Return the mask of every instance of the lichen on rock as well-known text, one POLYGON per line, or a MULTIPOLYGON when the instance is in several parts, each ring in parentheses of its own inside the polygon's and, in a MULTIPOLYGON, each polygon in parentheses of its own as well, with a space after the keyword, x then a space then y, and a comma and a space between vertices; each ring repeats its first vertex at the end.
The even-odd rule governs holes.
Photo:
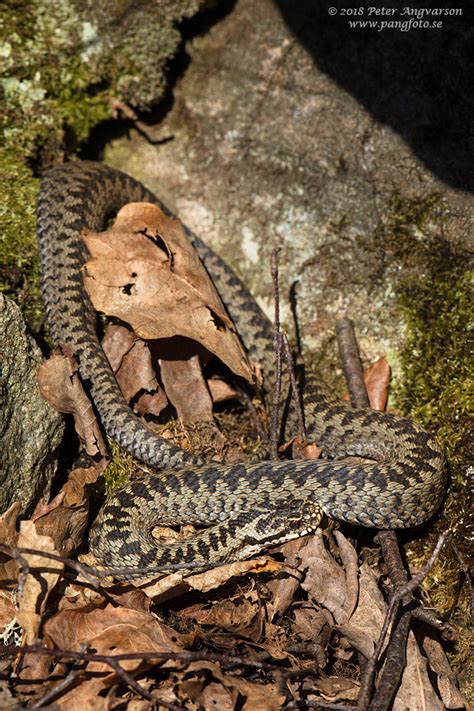
POLYGON ((0 173, 6 192, 0 214, 0 259, 2 266, 1 288, 12 293, 20 291, 20 305, 28 304, 29 315, 39 315, 40 305, 37 284, 38 267, 33 245, 35 227, 34 214, 38 185, 33 171, 61 161, 65 154, 76 151, 95 125, 111 116, 109 97, 115 97, 140 109, 147 109, 162 98, 166 88, 166 64, 179 47, 181 36, 176 23, 198 10, 203 0, 139 4, 126 0, 87 2, 69 0, 47 3, 37 0, 5 0, 0 17, 0 134, 2 145, 0 156, 0 173), (22 290, 28 295, 28 299, 22 297, 22 290))

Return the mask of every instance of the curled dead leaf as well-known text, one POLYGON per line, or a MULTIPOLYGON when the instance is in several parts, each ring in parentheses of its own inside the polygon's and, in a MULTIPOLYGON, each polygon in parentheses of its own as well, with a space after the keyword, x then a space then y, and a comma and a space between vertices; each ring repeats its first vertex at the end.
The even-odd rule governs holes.
MULTIPOLYGON (((104 607, 86 611, 64 610, 51 617, 44 625, 44 634, 46 642, 61 649, 69 649, 78 650, 83 642, 98 654, 111 656, 123 653, 158 652, 178 652, 182 650, 179 633, 161 623, 150 613, 119 607, 109 604, 104 607)), ((110 666, 102 662, 87 662, 87 675, 74 690, 61 697, 61 704, 66 708, 72 708, 71 703, 78 709, 80 704, 90 708, 95 708, 92 704, 95 696, 116 682, 116 674, 110 666)), ((155 660, 128 659, 120 662, 122 668, 132 674, 139 669, 147 668, 151 664, 166 666, 169 662, 159 658, 155 660)))
POLYGON ((168 397, 176 409, 179 418, 187 423, 200 422, 213 422, 213 402, 205 381, 198 356, 194 355, 184 360, 178 358, 173 360, 160 358, 160 367, 162 380, 168 397))
POLYGON ((209 661, 196 661, 188 665, 188 672, 205 673, 205 678, 211 675, 228 693, 224 694, 217 689, 217 685, 211 681, 209 685, 206 681, 192 685, 188 683, 183 684, 183 690, 187 697, 200 704, 202 708, 214 708, 204 705, 206 698, 209 702, 219 698, 226 704, 233 703, 226 708, 235 709, 238 700, 240 710, 245 711, 274 711, 282 707, 285 700, 285 694, 280 691, 277 684, 269 683, 262 685, 253 683, 224 673, 217 664, 209 661), (212 687, 207 691, 208 686, 212 687))
POLYGON ((150 414, 155 416, 159 415, 168 403, 167 397, 159 385, 153 365, 150 351, 147 343, 136 337, 134 333, 123 326, 116 324, 109 324, 102 342, 102 346, 116 378, 125 400, 132 406, 134 411, 140 415, 150 414))
POLYGON ((21 572, 27 573, 17 612, 17 620, 24 630, 27 644, 32 644, 36 638, 42 623, 42 614, 45 609, 49 594, 58 581, 63 570, 64 566, 61 562, 41 556, 41 551, 58 554, 53 541, 49 536, 39 535, 33 521, 21 521, 20 530, 17 546, 19 547, 39 550, 38 554, 23 553, 22 558, 26 561, 27 569, 21 572))
POLYGON ((95 466, 86 469, 78 468, 69 473, 68 479, 59 493, 51 502, 47 503, 42 499, 38 503, 32 516, 39 534, 50 536, 54 542, 56 550, 63 556, 69 556, 71 552, 79 547, 83 541, 88 522, 89 508, 87 490, 88 486, 96 482, 100 472, 95 466))
POLYGON ((320 679, 314 679, 306 680, 304 684, 305 691, 310 691, 314 690, 320 693, 323 698, 332 702, 341 700, 356 701, 360 690, 360 684, 354 680, 343 677, 328 677, 320 679))
POLYGON ((251 560, 239 561, 221 566, 202 573, 183 578, 179 573, 173 573, 161 579, 157 582, 152 582, 144 586, 140 584, 141 588, 145 590, 147 594, 157 602, 162 602, 192 590, 207 592, 227 583, 231 578, 250 573, 272 572, 281 570, 283 565, 266 556, 262 556, 251 560))
POLYGON ((179 221, 168 217, 155 205, 144 203, 131 203, 120 210, 113 226, 108 232, 99 234, 83 231, 83 239, 92 257, 84 267, 85 287, 96 309, 130 324, 137 335, 145 339, 168 338, 177 335, 186 336, 200 343, 217 356, 235 373, 252 382, 252 373, 239 339, 216 291, 179 221))
POLYGON ((76 430, 82 442, 87 453, 97 461, 97 466, 102 470, 105 466, 106 448, 92 406, 91 402, 85 393, 79 378, 77 364, 72 356, 55 353, 38 367, 37 376, 39 387, 42 395, 49 404, 60 412, 73 414, 76 430))

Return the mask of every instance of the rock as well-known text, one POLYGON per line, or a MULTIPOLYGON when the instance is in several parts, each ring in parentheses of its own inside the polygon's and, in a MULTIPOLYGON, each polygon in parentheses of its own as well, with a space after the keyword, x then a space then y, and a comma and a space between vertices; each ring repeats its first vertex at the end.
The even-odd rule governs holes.
MULTIPOLYGON (((420 41, 408 58, 396 42, 407 42, 408 32, 368 38, 355 28, 352 32, 352 55, 337 35, 344 18, 332 18, 320 4, 238 0, 227 15, 188 43, 189 67, 175 87, 173 107, 156 131, 159 136, 174 135, 174 140, 155 148, 134 132, 132 140, 118 139, 106 151, 106 161, 138 177, 160 196, 195 232, 213 246, 241 275, 268 314, 272 315, 271 250, 280 246, 280 273, 284 322, 292 329, 290 291, 293 287, 301 335, 306 352, 323 351, 327 373, 340 371, 334 340, 334 319, 346 312, 355 322, 362 355, 368 361, 386 352, 398 378, 397 355, 406 338, 397 296, 406 280, 424 274, 431 244, 441 233, 448 246, 466 246, 471 197, 449 186, 442 178, 457 172, 456 188, 463 179, 461 155, 469 156, 468 137, 460 143, 449 169, 441 171, 438 154, 435 174, 427 167, 426 150, 415 151, 405 137, 408 122, 417 120, 403 83, 402 59, 416 66, 419 86, 428 93, 432 84, 423 75, 431 71, 424 59, 425 43, 420 41), (357 99, 365 79, 376 98, 386 97, 381 122, 372 104, 357 99), (363 53, 364 69, 354 80, 354 91, 332 78, 338 73, 353 76, 358 66, 357 51, 363 53), (349 55, 347 68, 337 59, 340 53, 349 55), (396 85, 389 83, 387 71, 396 73, 396 85), (383 44, 390 43, 390 52, 384 60, 383 44), (397 105, 392 92, 399 92, 401 107, 397 105), (396 106, 404 115, 397 124, 396 106), (393 121, 386 119, 391 109, 393 121)), ((443 31, 429 30, 432 44, 451 69, 457 45, 459 18, 444 20, 443 31), (449 39, 449 58, 438 46, 449 39)), ((444 92, 449 84, 446 65, 442 70, 444 92)), ((429 106, 432 114, 440 99, 433 96, 429 106)), ((417 42, 414 30, 409 46, 417 42)))
POLYGON ((18 307, 11 299, 0 295, 0 449, 2 453, 0 476, 0 512, 5 511, 14 501, 20 501, 23 512, 29 512, 40 497, 48 497, 57 464, 57 453, 64 430, 63 417, 49 406, 41 397, 36 379, 36 367, 42 360, 41 352, 32 338, 27 334, 24 320, 18 307))

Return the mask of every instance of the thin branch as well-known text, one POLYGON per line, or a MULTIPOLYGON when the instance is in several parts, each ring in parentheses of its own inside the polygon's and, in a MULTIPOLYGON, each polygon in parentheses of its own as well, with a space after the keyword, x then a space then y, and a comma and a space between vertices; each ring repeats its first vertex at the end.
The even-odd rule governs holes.
POLYGON ((270 416, 270 457, 276 461, 278 458, 279 420, 281 396, 282 370, 282 338, 280 328, 280 295, 279 290, 278 249, 273 249, 271 256, 271 270, 274 292, 274 338, 275 364, 275 379, 273 403, 270 416))
POLYGON ((405 610, 400 616, 394 628, 387 650, 383 671, 378 685, 368 707, 369 711, 381 711, 390 708, 400 683, 406 664, 407 641, 411 625, 412 614, 410 610, 405 610))
POLYGON ((117 660, 110 656, 108 663, 127 686, 128 686, 141 696, 159 707, 160 705, 173 711, 186 711, 185 707, 177 706, 169 702, 167 702, 151 693, 143 687, 122 667, 120 665, 117 660))
MULTIPOLYGON (((64 660, 78 660, 104 663, 112 667, 116 663, 126 660, 155 661, 176 660, 186 664, 196 661, 208 661, 218 663, 224 668, 240 667, 264 671, 285 676, 293 671, 284 669, 276 665, 263 661, 246 659, 242 657, 225 655, 209 652, 200 651, 196 652, 188 651, 175 652, 171 651, 163 652, 154 651, 122 653, 114 655, 107 655, 71 650, 52 649, 38 645, 26 645, 22 646, 10 645, 3 645, 1 649, 2 655, 15 657, 19 654, 36 654, 64 660)), ((312 675, 315 670, 308 668, 308 675, 312 675)))
MULTIPOLYGON (((48 704, 52 700, 57 698, 70 689, 79 679, 84 673, 85 664, 83 663, 78 669, 75 664, 68 674, 61 680, 55 684, 42 696, 33 703, 30 707, 32 709, 38 709, 48 704)), ((80 646, 79 651, 84 653, 88 645, 83 642, 80 646)))
POLYGON ((39 709, 45 706, 50 702, 69 690, 79 679, 83 674, 83 670, 79 669, 72 669, 62 680, 55 684, 42 696, 33 703, 28 709, 39 709))
MULTIPOLYGON (((107 574, 102 571, 90 566, 85 566, 73 559, 37 549, 13 546, 0 543, 0 551, 8 555, 19 563, 21 570, 25 569, 27 575, 31 567, 27 560, 22 556, 27 555, 32 555, 59 562, 72 569, 79 574, 92 586, 96 589, 100 587, 97 578, 105 578, 107 574)), ((34 566, 35 570, 41 566, 34 566)))
MULTIPOLYGON (((394 586, 396 587, 407 584, 408 576, 402 561, 395 531, 385 530, 380 530, 377 536, 377 541, 380 545, 387 569, 388 575, 394 586)), ((422 602, 411 594, 405 597, 403 602, 405 606, 411 603, 416 604, 416 607, 412 607, 411 612, 412 616, 421 622, 427 624, 440 632, 444 638, 450 641, 456 640, 456 632, 449 624, 439 618, 436 612, 425 607, 422 602)))

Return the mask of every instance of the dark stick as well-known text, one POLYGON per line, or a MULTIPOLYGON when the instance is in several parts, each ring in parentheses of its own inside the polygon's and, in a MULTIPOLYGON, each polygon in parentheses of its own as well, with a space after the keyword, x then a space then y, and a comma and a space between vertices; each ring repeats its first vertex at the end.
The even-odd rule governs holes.
POLYGON ((133 689, 138 694, 152 703, 159 708, 160 705, 173 711, 186 711, 186 708, 167 702, 146 690, 111 656, 108 662, 107 662, 114 670, 126 685, 133 689))
MULTIPOLYGON (((395 587, 405 585, 408 580, 408 576, 404 567, 400 552, 396 535, 394 531, 384 530, 380 530, 377 536, 377 540, 382 550, 383 557, 386 563, 388 575, 390 579, 395 587)), ((411 610, 412 616, 424 623, 433 627, 442 633, 449 639, 454 639, 456 635, 454 630, 450 625, 439 619, 435 612, 424 607, 420 601, 410 593, 403 601, 405 605, 412 603, 419 605, 411 610)))
MULTIPOLYGON (((38 645, 26 645, 22 646, 10 645, 2 645, 1 650, 2 655, 15 657, 19 654, 36 654, 66 660, 70 659, 104 663, 113 667, 114 663, 126 660, 140 660, 144 661, 163 660, 175 660, 185 663, 190 663, 196 661, 209 661, 221 664, 224 668, 241 667, 265 671, 285 676, 292 671, 264 661, 251 660, 236 656, 229 656, 210 652, 192 651, 171 652, 173 651, 161 652, 156 651, 121 653, 113 655, 107 655, 71 650, 65 650, 49 648, 38 645)), ((308 668, 308 675, 314 675, 314 669, 308 668)))
POLYGON ((342 365, 344 372, 349 392, 351 403, 354 407, 369 407, 369 401, 364 381, 362 365, 360 359, 353 323, 349 318, 344 317, 336 320, 336 333, 342 365))
MULTIPOLYGON (((379 531, 378 538, 388 570, 389 576, 394 586, 384 626, 372 658, 368 661, 362 677, 358 705, 359 711, 384 711, 388 708, 399 685, 405 663, 406 645, 410 628, 412 612, 407 610, 401 617, 387 648, 387 660, 374 699, 370 702, 376 671, 376 665, 382 649, 389 622, 396 611, 400 600, 399 591, 404 589, 405 595, 411 595, 412 590, 407 582, 407 575, 403 565, 396 535, 393 531, 379 531)), ((346 317, 336 321, 336 333, 343 367, 348 387, 352 405, 356 407, 369 407, 369 401, 363 377, 363 371, 352 321, 346 317)))
MULTIPOLYGON (((445 531, 439 538, 434 550, 427 562, 419 572, 406 584, 395 589, 390 597, 389 603, 380 635, 372 657, 368 660, 361 683, 361 691, 359 696, 357 710, 368 709, 373 711, 386 710, 390 704, 390 699, 379 700, 379 707, 372 706, 370 699, 373 682, 375 677, 377 661, 382 651, 386 635, 401 601, 418 587, 431 570, 442 547, 449 533, 445 531)), ((394 678, 394 672, 392 667, 390 680, 384 688, 386 694, 394 694, 391 685, 394 678)), ((401 642, 397 638, 397 646, 401 647, 401 642)), ((380 686, 385 682, 382 675, 380 686)), ((387 657, 390 651, 387 647, 387 657)))
POLYGON ((62 680, 55 684, 40 698, 35 701, 28 709, 39 709, 47 705, 51 701, 70 689, 83 674, 83 670, 76 669, 72 669, 62 680))
POLYGON ((378 685, 368 707, 369 711, 378 711, 382 709, 388 709, 391 705, 398 689, 406 664, 406 653, 408 636, 410 631, 412 616, 411 611, 405 610, 401 614, 397 622, 395 623, 392 635, 386 651, 386 657, 381 677, 378 685))
MULTIPOLYGON (((168 564, 157 566, 147 566, 139 568, 98 568, 84 565, 73 559, 37 549, 17 547, 4 544, 0 544, 0 550, 17 561, 20 566, 21 576, 19 588, 20 593, 28 574, 34 569, 49 572, 53 572, 44 566, 36 565, 32 567, 21 554, 29 554, 60 562, 83 576, 87 583, 96 589, 107 593, 105 589, 99 584, 98 580, 111 576, 119 578, 136 579, 147 577, 167 571, 178 571, 183 568, 199 567, 201 563, 188 563, 168 564)), ((52 571, 58 572, 56 568, 52 571)))
POLYGON ((274 395, 274 399, 270 417, 270 457, 275 460, 278 459, 279 419, 281 395, 282 367, 282 339, 280 329, 280 306, 278 260, 278 249, 273 249, 271 257, 271 272, 274 290, 274 346, 276 365, 276 369, 274 395))

